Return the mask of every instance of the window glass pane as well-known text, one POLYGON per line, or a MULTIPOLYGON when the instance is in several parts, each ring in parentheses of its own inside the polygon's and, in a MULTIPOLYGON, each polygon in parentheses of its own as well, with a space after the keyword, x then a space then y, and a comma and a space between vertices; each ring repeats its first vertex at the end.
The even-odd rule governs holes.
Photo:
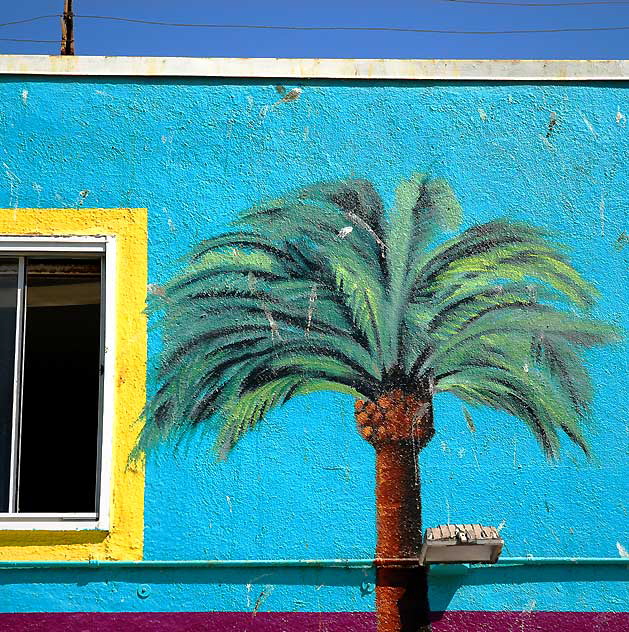
POLYGON ((7 512, 9 508, 9 484, 11 460, 12 415, 14 380, 17 293, 18 271, 18 260, 0 258, 0 512, 7 512))
POLYGON ((42 258, 28 257, 26 267, 26 298, 23 391, 20 448, 18 510, 22 512, 94 512, 96 508, 96 485, 100 371, 100 324, 101 274, 100 259, 78 258, 42 258))

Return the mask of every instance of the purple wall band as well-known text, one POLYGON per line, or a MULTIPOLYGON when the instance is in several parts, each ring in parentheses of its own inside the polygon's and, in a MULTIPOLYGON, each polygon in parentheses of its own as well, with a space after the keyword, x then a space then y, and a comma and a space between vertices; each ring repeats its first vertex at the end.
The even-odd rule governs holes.
MULTIPOLYGON (((375 613, 332 613, 328 612, 288 613, 227 613, 170 613, 40 613, 0 614, 0 632, 90 632, 94 630, 101 632, 123 632, 130 629, 136 632, 205 632, 209 631, 232 632, 284 632, 298 630, 302 632, 373 632, 375 628, 375 613)), ((434 613, 433 632, 456 632, 481 630, 485 632, 554 632, 559 629, 563 632, 619 632, 629 630, 629 613, 537 612, 489 612, 450 611, 443 613, 434 613)))

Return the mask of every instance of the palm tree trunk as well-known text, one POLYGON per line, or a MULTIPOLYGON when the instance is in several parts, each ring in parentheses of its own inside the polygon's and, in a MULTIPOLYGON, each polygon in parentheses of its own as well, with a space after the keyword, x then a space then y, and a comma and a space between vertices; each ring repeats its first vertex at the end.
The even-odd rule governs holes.
POLYGON ((376 447, 376 485, 377 531, 376 559, 384 561, 377 567, 376 604, 378 623, 377 632, 416 632, 429 629, 429 611, 426 572, 424 568, 394 568, 385 561, 418 557, 421 549, 422 537, 420 483, 416 452, 411 441, 398 441, 376 447))
POLYGON ((373 445, 376 451, 376 459, 377 569, 376 604, 378 625, 377 632, 417 632, 430 630, 427 576, 426 568, 413 565, 393 564, 387 560, 416 559, 419 555, 422 542, 420 479, 418 460, 419 451, 429 442, 434 433, 431 400, 429 396, 419 397, 396 390, 372 402, 356 401, 356 418, 361 435, 373 445))

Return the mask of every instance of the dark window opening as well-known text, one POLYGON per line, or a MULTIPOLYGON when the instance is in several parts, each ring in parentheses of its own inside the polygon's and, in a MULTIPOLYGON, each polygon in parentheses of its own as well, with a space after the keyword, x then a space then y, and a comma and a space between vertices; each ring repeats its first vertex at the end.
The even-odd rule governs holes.
POLYGON ((19 337, 17 384, 20 400, 18 419, 13 418, 9 441, 3 433, 4 404, 2 384, 6 377, 0 372, 0 486, 8 489, 7 480, 13 477, 13 491, 4 503, 13 513, 93 513, 97 511, 99 404, 101 381, 101 258, 39 257, 22 257, 23 272, 22 327, 14 325, 12 334, 8 315, 6 327, 0 312, 0 351, 6 359, 12 359, 8 339, 19 337), (2 456, 13 453, 13 466, 4 467, 2 456))

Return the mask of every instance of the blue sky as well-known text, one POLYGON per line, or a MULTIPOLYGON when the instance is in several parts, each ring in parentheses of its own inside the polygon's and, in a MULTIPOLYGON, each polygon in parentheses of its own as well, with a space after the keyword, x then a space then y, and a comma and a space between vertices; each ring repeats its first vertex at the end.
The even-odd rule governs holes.
MULTIPOLYGON (((76 18, 76 53, 87 55, 157 55, 249 57, 379 57, 402 58, 516 58, 580 59, 628 58, 629 30, 498 35, 471 35, 354 31, 298 31, 180 28, 76 18)), ((513 6, 506 0, 496 0, 495 4, 469 3, 458 0, 405 0, 385 2, 381 0, 319 0, 307 2, 280 0, 252 1, 198 0, 75 0, 76 15, 101 15, 178 22, 312 26, 397 27, 457 30, 484 30, 580 28, 629 26, 629 3, 618 3, 547 7, 513 6)), ((61 12, 64 0, 30 0, 14 3, 5 0, 0 8, 0 23, 61 12)), ((52 17, 34 22, 0 27, 0 38, 59 39, 59 18, 52 17)), ((58 44, 0 41, 0 53, 58 53, 58 44)), ((524 2, 551 2, 569 4, 570 0, 520 0, 524 2)))

